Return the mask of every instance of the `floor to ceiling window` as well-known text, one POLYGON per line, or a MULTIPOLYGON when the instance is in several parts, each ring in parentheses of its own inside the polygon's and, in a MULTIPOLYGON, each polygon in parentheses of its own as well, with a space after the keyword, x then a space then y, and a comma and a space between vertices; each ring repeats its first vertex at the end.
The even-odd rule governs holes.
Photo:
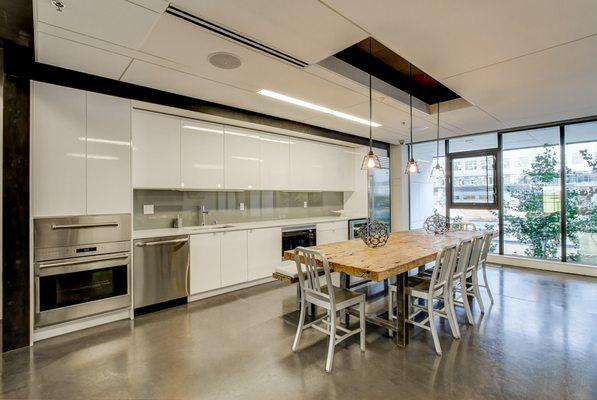
MULTIPOLYGON (((413 154, 420 168, 420 173, 410 176, 410 225, 412 229, 421 228, 426 218, 433 214, 435 210, 444 216, 446 212, 445 209, 446 204, 445 189, 445 179, 441 177, 430 177, 431 170, 438 160, 436 156, 437 149, 436 142, 427 142, 413 145, 413 154)), ((445 171, 445 145, 443 140, 440 144, 439 161, 445 171)))
POLYGON ((597 122, 570 125, 565 127, 566 195, 567 206, 566 233, 566 257, 568 261, 597 265, 597 122))
POLYGON ((411 229, 420 228, 427 217, 437 210, 453 221, 473 222, 479 229, 502 230, 492 246, 492 251, 501 254, 597 265, 597 121, 515 131, 467 136, 441 141, 441 162, 445 164, 447 179, 430 179, 429 174, 435 153, 435 142, 418 143, 413 146, 414 154, 421 168, 421 173, 410 176, 411 229))
POLYGON ((503 206, 504 254, 525 256, 546 259, 561 259, 561 207, 560 162, 560 127, 547 128, 507 133, 502 135, 503 206))

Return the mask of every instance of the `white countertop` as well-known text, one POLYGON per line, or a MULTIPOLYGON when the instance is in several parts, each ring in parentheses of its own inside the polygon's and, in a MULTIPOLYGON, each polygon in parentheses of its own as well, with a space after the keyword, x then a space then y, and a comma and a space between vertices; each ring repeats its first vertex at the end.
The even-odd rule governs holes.
POLYGON ((263 221, 259 221, 236 223, 228 223, 218 224, 219 227, 212 228, 208 226, 202 227, 194 226, 179 228, 166 228, 139 230, 133 230, 133 239, 142 239, 183 235, 210 233, 264 228, 277 227, 287 227, 309 225, 314 225, 318 223, 347 221, 351 219, 356 219, 367 218, 362 216, 355 215, 351 216, 339 216, 319 217, 292 219, 284 219, 263 221), (220 227, 224 225, 227 227, 220 227))

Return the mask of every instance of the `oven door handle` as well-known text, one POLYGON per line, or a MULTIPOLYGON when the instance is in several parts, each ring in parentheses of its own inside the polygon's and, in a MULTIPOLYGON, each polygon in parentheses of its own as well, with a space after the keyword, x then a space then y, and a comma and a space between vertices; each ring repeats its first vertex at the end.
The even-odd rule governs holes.
POLYGON ((114 260, 125 259, 129 258, 129 253, 121 253, 116 255, 106 256, 99 256, 83 257, 72 260, 63 261, 57 262, 38 263, 37 266, 39 270, 47 268, 61 267, 66 266, 83 264, 95 262, 108 261, 114 260))
POLYGON ((160 241, 140 242, 136 242, 135 245, 137 247, 153 246, 170 244, 183 243, 188 242, 188 238, 179 238, 181 239, 176 239, 160 241))
POLYGON ((89 223, 77 224, 67 224, 59 225, 55 224, 51 225, 51 230, 68 229, 90 228, 97 227, 117 227, 119 226, 118 222, 112 222, 89 223))

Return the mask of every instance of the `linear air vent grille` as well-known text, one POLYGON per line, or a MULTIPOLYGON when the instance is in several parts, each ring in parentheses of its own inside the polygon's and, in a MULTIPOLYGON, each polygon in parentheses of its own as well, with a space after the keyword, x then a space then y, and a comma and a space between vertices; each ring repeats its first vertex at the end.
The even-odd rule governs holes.
POLYGON ((239 34, 227 28, 218 25, 170 5, 165 12, 188 22, 192 23, 228 39, 269 55, 283 61, 302 68, 306 67, 308 63, 284 53, 271 47, 247 37, 239 34))

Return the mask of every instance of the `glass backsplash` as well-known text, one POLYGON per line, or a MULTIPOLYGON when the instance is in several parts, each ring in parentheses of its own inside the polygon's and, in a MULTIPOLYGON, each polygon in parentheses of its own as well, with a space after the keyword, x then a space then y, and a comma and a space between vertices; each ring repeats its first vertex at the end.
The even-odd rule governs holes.
POLYGON ((206 218, 206 224, 245 222, 281 219, 303 218, 336 215, 332 211, 342 209, 344 204, 343 192, 299 192, 265 191, 222 192, 194 191, 150 190, 134 190, 134 229, 139 230, 172 227, 174 219, 180 214, 183 219, 183 226, 199 226, 199 209, 203 204, 209 212, 206 218), (148 215, 143 214, 143 205, 154 205, 154 214, 148 215), (240 210, 242 202, 245 210, 240 210))

